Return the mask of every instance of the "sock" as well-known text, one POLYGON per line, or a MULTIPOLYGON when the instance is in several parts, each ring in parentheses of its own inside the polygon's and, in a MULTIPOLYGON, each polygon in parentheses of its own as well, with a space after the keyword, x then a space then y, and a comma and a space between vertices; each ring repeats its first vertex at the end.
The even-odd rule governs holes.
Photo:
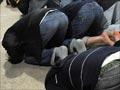
POLYGON ((55 65, 59 62, 60 64, 60 61, 64 59, 64 58, 68 56, 68 50, 66 46, 62 46, 54 48, 53 53, 51 59, 51 65, 55 65), (57 58, 56 59, 56 57, 57 57, 57 58))
POLYGON ((80 39, 73 39, 70 44, 70 52, 73 53, 74 52, 81 53, 85 51, 86 51, 86 47, 84 41, 80 39))

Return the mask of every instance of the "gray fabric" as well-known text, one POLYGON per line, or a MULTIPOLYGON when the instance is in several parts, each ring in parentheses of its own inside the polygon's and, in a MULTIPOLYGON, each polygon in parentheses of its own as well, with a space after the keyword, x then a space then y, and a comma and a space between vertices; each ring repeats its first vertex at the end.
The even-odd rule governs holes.
POLYGON ((105 15, 102 17, 101 26, 102 27, 104 28, 102 29, 107 29, 109 26, 108 20, 105 15))
POLYGON ((120 24, 120 1, 116 3, 113 14, 112 24, 120 24))
POLYGON ((117 2, 107 10, 104 12, 105 17, 107 18, 108 24, 108 25, 115 24, 120 24, 120 1, 118 2, 117 2))
POLYGON ((108 68, 105 70, 103 70, 105 71, 101 73, 97 84, 95 90, 120 90, 120 60, 118 60, 116 64, 115 62, 117 61, 112 62, 112 64, 108 66, 110 67, 108 68))
POLYGON ((85 42, 81 39, 72 39, 71 44, 70 42, 70 46, 69 49, 70 47, 70 52, 73 53, 75 52, 80 54, 81 53, 85 51, 86 51, 86 49, 85 42), (75 51, 74 52, 74 50, 75 50, 75 51))
POLYGON ((106 29, 104 30, 108 32, 115 31, 120 31, 120 24, 111 24, 113 25, 108 25, 110 26, 106 29))
POLYGON ((114 3, 114 5, 104 12, 104 14, 108 22, 108 25, 111 25, 112 15, 113 17, 113 12, 115 5, 114 3))
POLYGON ((89 37, 85 37, 81 39, 74 39, 76 38, 70 39, 66 39, 63 43, 63 45, 67 46, 68 48, 69 53, 81 53, 85 51, 86 51, 86 46, 85 45, 88 38, 89 37))
POLYGON ((64 59, 64 58, 68 56, 68 50, 66 46, 61 46, 59 47, 55 47, 53 51, 52 55, 50 59, 51 63, 51 65, 55 66, 56 65, 59 63, 60 63, 60 61, 64 59))

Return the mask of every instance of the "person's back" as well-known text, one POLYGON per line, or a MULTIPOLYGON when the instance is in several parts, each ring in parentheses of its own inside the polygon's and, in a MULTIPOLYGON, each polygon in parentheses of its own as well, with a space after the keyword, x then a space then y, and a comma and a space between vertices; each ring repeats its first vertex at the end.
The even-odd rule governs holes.
MULTIPOLYGON (((46 90, 103 90, 103 87, 108 89, 107 85, 108 86, 111 88, 117 88, 115 89, 110 89, 113 90, 119 90, 119 85, 120 80, 115 81, 116 76, 114 76, 113 77, 114 73, 111 73, 110 70, 117 71, 119 69, 120 65, 120 60, 119 62, 118 60, 119 64, 111 66, 110 65, 110 69, 109 69, 104 70, 104 66, 103 68, 102 66, 107 57, 117 52, 118 53, 117 56, 120 52, 120 47, 117 47, 105 46, 103 47, 102 47, 91 49, 80 54, 75 55, 77 54, 70 55, 63 60, 61 62, 60 67, 58 66, 53 67, 49 72, 47 75, 45 83, 46 90), (109 74, 108 77, 111 77, 112 74, 114 81, 116 82, 111 82, 110 86, 109 84, 107 84, 103 85, 103 84, 100 84, 101 81, 104 83, 104 77, 107 79, 105 80, 111 81, 111 79, 109 78, 106 77, 108 76, 99 76, 101 72, 102 73, 105 75, 109 74), (101 80, 99 83, 97 87, 96 88, 97 81, 100 80, 101 80), (113 84, 117 87, 112 86, 113 84), (115 68, 114 70, 112 69, 113 67, 115 68), (100 71, 101 70, 103 71, 100 71)), ((120 78, 120 72, 116 72, 118 78, 119 76, 120 78)), ((117 58, 120 59, 120 57, 117 58)))

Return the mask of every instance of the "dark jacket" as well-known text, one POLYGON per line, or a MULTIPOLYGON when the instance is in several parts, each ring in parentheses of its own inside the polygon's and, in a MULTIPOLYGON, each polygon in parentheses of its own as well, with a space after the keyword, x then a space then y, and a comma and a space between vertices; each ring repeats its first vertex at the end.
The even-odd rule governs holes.
MULTIPOLYGON (((39 10, 40 9, 37 10, 32 12, 22 18, 18 21, 6 31, 3 39, 2 42, 3 47, 5 48, 10 56, 10 57, 15 58, 15 57, 17 58, 21 57, 21 51, 23 51, 22 54, 22 55, 26 57, 25 58, 28 62, 31 58, 33 62, 35 61, 40 64, 42 48, 42 41, 39 28, 39 24, 42 18, 48 10, 49 10, 51 9, 39 10), (18 53, 19 51, 20 53, 18 53)), ((13 63, 15 62, 14 60, 13 63)))
POLYGON ((45 83, 46 90, 94 90, 95 87, 98 80, 99 74, 100 74, 101 66, 106 57, 115 52, 120 51, 120 47, 119 47, 103 46, 105 47, 94 48, 96 49, 91 49, 80 54, 76 55, 70 55, 64 59, 61 63, 61 67, 57 68, 58 67, 50 69, 49 73, 47 75, 45 83))

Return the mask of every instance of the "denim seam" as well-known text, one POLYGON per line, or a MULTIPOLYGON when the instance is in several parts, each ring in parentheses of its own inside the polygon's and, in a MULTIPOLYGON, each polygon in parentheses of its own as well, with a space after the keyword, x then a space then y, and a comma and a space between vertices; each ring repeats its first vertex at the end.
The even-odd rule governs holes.
POLYGON ((40 23, 41 24, 45 18, 49 13, 57 10, 58 9, 53 9, 55 10, 50 10, 47 12, 45 14, 40 23))

